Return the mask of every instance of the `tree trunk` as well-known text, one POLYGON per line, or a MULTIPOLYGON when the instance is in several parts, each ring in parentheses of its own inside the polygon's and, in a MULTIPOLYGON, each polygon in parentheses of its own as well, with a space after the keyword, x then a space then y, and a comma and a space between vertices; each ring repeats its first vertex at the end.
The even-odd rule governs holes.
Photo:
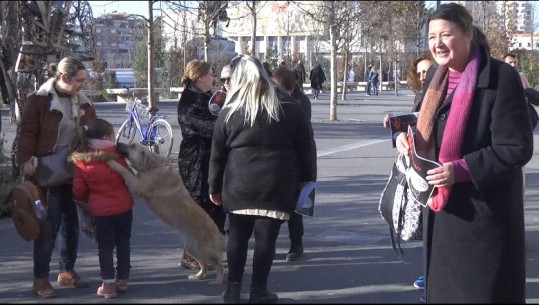
POLYGON ((251 40, 251 55, 254 57, 256 57, 256 38, 257 20, 256 3, 257 2, 253 0, 252 3, 252 14, 253 30, 251 40))
MULTIPOLYGON (((147 82, 148 88, 148 106, 153 109, 154 101, 154 76, 153 72, 154 64, 153 57, 154 59, 153 52, 153 20, 153 0, 149 0, 148 3, 148 46, 147 50, 148 56, 148 69, 147 73, 148 84, 147 82)), ((150 111, 150 117, 152 115, 150 111)))
POLYGON ((346 85, 347 81, 348 61, 348 57, 349 53, 348 52, 348 47, 346 43, 343 49, 343 72, 344 70, 343 77, 343 86, 341 100, 344 101, 346 100, 346 89, 347 89, 346 85))
POLYGON ((337 121, 337 80, 336 73, 337 67, 336 63, 337 53, 336 39, 337 27, 330 21, 331 26, 330 27, 330 44, 331 48, 330 61, 331 70, 330 77, 331 81, 330 104, 330 121, 337 121))

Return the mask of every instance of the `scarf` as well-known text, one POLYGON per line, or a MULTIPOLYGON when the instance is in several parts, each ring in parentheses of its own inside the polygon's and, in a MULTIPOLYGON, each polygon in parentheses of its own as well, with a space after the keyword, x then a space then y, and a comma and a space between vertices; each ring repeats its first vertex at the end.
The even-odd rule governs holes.
MULTIPOLYGON (((463 72, 459 84, 455 89, 446 126, 443 133, 438 162, 442 164, 446 162, 457 160, 462 158, 461 151, 464 138, 464 133, 469 116, 477 83, 479 69, 481 61, 481 53, 479 48, 475 48, 470 59, 463 72)), ((448 68, 444 66, 440 66, 436 71, 426 93, 420 112, 417 125, 416 140, 416 147, 418 154, 429 159, 433 160, 435 156, 435 141, 433 136, 433 132, 437 111, 443 102, 447 91, 448 79, 448 68)), ((447 203, 449 196, 451 192, 452 186, 444 186, 436 189, 430 201, 429 206, 433 211, 439 211, 443 209, 447 203)))

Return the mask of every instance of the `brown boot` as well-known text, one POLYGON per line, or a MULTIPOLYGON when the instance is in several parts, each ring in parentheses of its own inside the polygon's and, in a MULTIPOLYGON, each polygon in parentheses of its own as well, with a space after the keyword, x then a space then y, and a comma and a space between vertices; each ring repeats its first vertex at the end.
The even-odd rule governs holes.
POLYGON ((112 280, 103 280, 103 282, 101 286, 97 289, 97 294, 98 296, 102 296, 106 299, 115 298, 117 297, 116 285, 116 281, 114 279, 112 280))
POLYGON ((51 285, 48 279, 48 278, 41 279, 37 278, 35 278, 33 283, 33 287, 32 292, 36 295, 43 298, 53 298, 57 295, 54 289, 51 285))
POLYGON ((81 280, 80 276, 73 270, 69 270, 69 271, 59 273, 57 281, 59 285, 66 286, 76 288, 83 288, 87 287, 90 283, 81 280))
POLYGON ((185 251, 184 251, 182 259, 181 257, 181 261, 180 265, 184 268, 187 269, 198 270, 201 268, 200 267, 197 261, 189 254, 185 251))

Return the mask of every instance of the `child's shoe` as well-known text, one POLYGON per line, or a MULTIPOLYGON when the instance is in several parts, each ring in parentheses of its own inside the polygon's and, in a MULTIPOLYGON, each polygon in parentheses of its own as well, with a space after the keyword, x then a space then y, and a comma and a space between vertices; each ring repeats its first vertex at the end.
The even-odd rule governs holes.
POLYGON ((126 293, 128 289, 128 280, 126 279, 124 280, 117 280, 116 285, 116 289, 118 293, 126 293))
POLYGON ((97 294, 98 296, 102 296, 106 299, 115 298, 117 297, 116 285, 116 281, 113 279, 111 280, 103 280, 103 282, 101 286, 97 289, 97 294))

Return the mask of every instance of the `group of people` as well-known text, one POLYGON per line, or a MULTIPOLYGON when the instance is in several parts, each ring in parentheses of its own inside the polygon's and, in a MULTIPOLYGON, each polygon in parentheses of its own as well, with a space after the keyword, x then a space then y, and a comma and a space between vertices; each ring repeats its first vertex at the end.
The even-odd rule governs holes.
MULTIPOLYGON (((425 301, 431 303, 525 303, 525 259, 523 195, 524 183, 523 166, 531 159, 533 152, 533 134, 526 100, 524 80, 513 66, 491 57, 486 38, 463 5, 450 3, 441 5, 428 20, 429 56, 421 57, 414 64, 408 83, 417 92, 412 111, 420 111, 415 133, 416 149, 421 156, 438 161, 442 166, 427 172, 426 180, 437 188, 423 212, 424 274, 425 301)), ((221 72, 221 82, 228 95, 218 115, 212 114, 207 107, 214 81, 214 71, 209 63, 197 59, 188 63, 181 81, 186 86, 178 103, 178 119, 182 134, 178 163, 183 182, 193 198, 211 217, 223 234, 228 234, 227 257, 229 276, 223 299, 225 303, 239 303, 250 237, 254 234, 255 243, 249 303, 273 303, 279 299, 267 286, 281 224, 288 220, 291 244, 288 260, 301 258, 303 226, 301 221, 295 223, 295 204, 302 186, 317 179, 316 148, 310 118, 310 102, 296 82, 292 71, 283 66, 270 73, 259 60, 246 54, 234 58, 221 72), (228 229, 224 230, 226 214, 228 218, 228 229)), ((96 294, 109 299, 127 291, 130 271, 130 238, 134 200, 121 177, 107 166, 106 160, 116 160, 127 167, 126 161, 115 152, 114 131, 110 123, 99 118, 89 99, 80 92, 88 73, 80 61, 67 57, 58 62, 54 76, 29 96, 21 118, 18 157, 23 174, 29 180, 37 173, 31 158, 53 153, 63 145, 73 145, 74 174, 72 182, 42 189, 48 213, 46 219, 40 222, 40 237, 33 242, 34 278, 32 293, 45 298, 55 297, 56 293, 49 281, 50 264, 53 248, 58 244, 60 254, 58 284, 76 288, 88 287, 73 268, 77 258, 79 231, 76 201, 87 206, 96 220, 96 234, 102 283, 96 294), (113 253, 116 247, 117 265, 115 269, 113 253)), ((397 137, 397 149, 400 154, 408 154, 408 142, 404 133, 397 137)), ((189 254, 184 252, 181 264, 188 268, 198 268, 189 254)))

